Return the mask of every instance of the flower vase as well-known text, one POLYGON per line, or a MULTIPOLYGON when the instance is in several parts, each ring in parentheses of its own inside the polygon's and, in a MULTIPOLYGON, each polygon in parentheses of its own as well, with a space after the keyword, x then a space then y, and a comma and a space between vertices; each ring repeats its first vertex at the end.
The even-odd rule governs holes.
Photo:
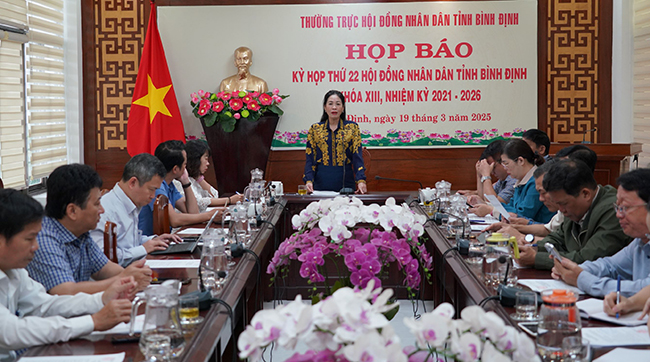
POLYGON ((219 123, 215 123, 212 127, 207 127, 201 122, 208 144, 212 152, 213 167, 215 171, 218 192, 222 194, 241 192, 250 183, 250 170, 257 168, 265 171, 275 130, 280 117, 272 112, 267 112, 256 121, 250 121, 243 119, 238 120, 232 132, 225 132, 219 123))

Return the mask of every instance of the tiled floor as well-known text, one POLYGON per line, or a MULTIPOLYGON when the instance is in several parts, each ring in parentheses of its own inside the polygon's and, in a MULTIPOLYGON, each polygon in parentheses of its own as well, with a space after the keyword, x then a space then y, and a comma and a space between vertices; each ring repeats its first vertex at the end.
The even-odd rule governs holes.
MULTIPOLYGON (((399 300, 400 307, 399 311, 395 317, 391 322, 396 334, 400 337, 402 346, 414 345, 414 339, 407 328, 403 323, 404 317, 413 317, 415 306, 408 300, 399 300)), ((297 352, 304 353, 308 348, 303 344, 299 343, 294 350, 287 350, 277 347, 271 352, 271 348, 269 346, 264 354, 264 360, 268 362, 283 362, 297 352)), ((417 305, 418 308, 417 313, 422 314, 426 311, 429 312, 433 309, 433 301, 425 301, 424 304, 420 301, 417 305)), ((264 309, 273 309, 273 302, 268 302, 264 304, 264 309)), ((285 301, 287 304, 289 301, 285 301)))

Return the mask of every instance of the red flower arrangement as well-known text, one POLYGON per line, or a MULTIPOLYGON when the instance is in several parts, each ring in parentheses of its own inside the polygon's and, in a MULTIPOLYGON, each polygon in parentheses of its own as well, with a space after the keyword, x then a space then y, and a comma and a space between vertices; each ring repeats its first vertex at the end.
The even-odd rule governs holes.
POLYGON ((255 92, 241 91, 212 93, 201 90, 190 95, 191 99, 190 104, 193 108, 192 111, 195 116, 203 121, 207 127, 211 127, 217 122, 221 124, 222 128, 225 132, 233 132, 237 120, 244 119, 251 121, 256 121, 266 112, 271 112, 281 116, 284 112, 277 106, 289 95, 279 95, 279 91, 276 87, 272 92, 261 93, 255 92))

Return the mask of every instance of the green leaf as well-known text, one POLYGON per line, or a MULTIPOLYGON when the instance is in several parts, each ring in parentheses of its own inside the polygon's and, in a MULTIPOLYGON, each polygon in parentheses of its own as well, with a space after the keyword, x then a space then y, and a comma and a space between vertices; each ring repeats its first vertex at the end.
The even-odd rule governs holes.
POLYGON ((314 305, 321 301, 321 295, 319 292, 318 294, 312 295, 311 302, 312 300, 312 305, 314 305))
POLYGON ((236 119, 232 118, 228 118, 230 119, 223 120, 220 122, 222 126, 222 129, 226 132, 231 132, 234 130, 236 122, 236 119))
POLYGON ((284 112, 276 105, 271 105, 268 110, 278 115, 283 115, 284 112))
POLYGON ((213 112, 203 117, 204 125, 205 123, 206 127, 210 127, 213 126, 216 121, 217 117, 217 114, 213 112))
POLYGON ((226 121, 230 119, 232 119, 232 114, 229 115, 224 112, 223 113, 219 113, 219 120, 222 122, 226 121))
POLYGON ((346 286, 341 280, 336 280, 332 288, 332 293, 333 293, 337 290, 346 286))
POLYGON ((256 121, 260 118, 260 114, 257 112, 251 112, 248 118, 246 119, 249 121, 256 121))
POLYGON ((398 312, 399 310, 399 304, 397 307, 383 313, 384 315, 389 321, 393 319, 398 312))

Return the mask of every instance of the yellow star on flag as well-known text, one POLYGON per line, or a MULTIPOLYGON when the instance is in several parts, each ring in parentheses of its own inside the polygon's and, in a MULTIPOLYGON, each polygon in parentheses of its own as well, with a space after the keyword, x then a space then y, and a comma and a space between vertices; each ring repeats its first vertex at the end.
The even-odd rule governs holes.
POLYGON ((148 81, 148 93, 144 96, 140 98, 132 103, 149 108, 150 123, 152 123, 155 116, 159 113, 171 117, 171 114, 164 102, 164 98, 170 89, 172 85, 171 84, 167 86, 160 88, 156 88, 153 83, 151 79, 150 75, 147 75, 148 81))

